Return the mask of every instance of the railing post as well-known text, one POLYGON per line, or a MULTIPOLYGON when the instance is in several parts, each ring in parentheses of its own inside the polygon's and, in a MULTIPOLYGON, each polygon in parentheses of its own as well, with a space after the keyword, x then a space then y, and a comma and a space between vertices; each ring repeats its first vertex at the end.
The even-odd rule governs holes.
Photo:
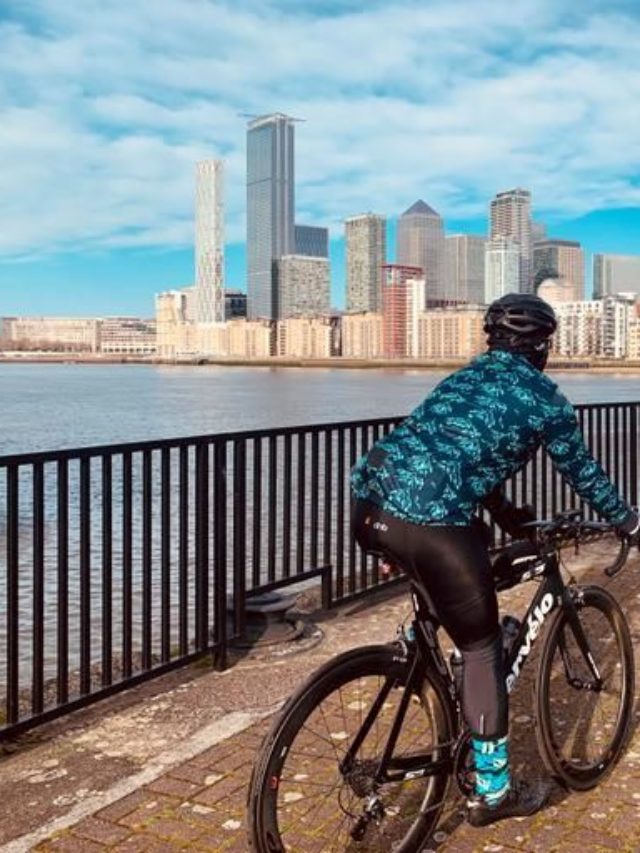
POLYGON ((152 489, 153 485, 152 474, 152 453, 149 449, 143 452, 142 469, 142 609, 142 668, 146 670, 151 669, 153 640, 152 631, 152 577, 153 573, 152 560, 153 531, 152 524, 153 515, 152 506, 152 489))
POLYGON ((12 465, 7 470, 7 575, 6 579, 7 589, 6 599, 7 615, 7 640, 6 644, 7 666, 6 715, 8 725, 16 723, 19 717, 19 566, 19 468, 12 465))
POLYGON ((90 457, 83 455, 80 461, 80 634, 80 695, 85 696, 91 692, 91 466, 90 457))
POLYGON ((57 639, 56 643, 57 669, 57 701, 60 706, 68 702, 68 463, 66 459, 60 459, 57 464, 57 639))
POLYGON ((113 603, 112 588, 112 561, 113 557, 112 548, 112 492, 113 488, 112 467, 112 456, 107 453, 102 458, 102 687, 109 686, 112 682, 113 645, 112 640, 113 603))
POLYGON ((195 606, 196 622, 195 631, 197 648, 202 651, 206 650, 208 643, 207 633, 208 619, 208 567, 209 547, 208 500, 209 483, 208 466, 209 443, 198 443, 196 450, 195 491, 195 583, 196 597, 195 606))
POLYGON ((634 506, 638 506, 638 478, 639 474, 638 467, 638 404, 633 404, 631 408, 630 439, 630 466, 631 470, 630 485, 630 503, 634 506))
POLYGON ((44 467, 42 463, 35 463, 32 470, 33 482, 33 626, 32 649, 32 713, 37 714, 42 713, 44 704, 44 599, 45 594, 44 581, 44 467))
POLYGON ((237 637, 244 638, 246 630, 245 597, 246 591, 246 516, 247 512, 246 491, 246 440, 236 440, 233 445, 233 464, 234 468, 233 479, 234 492, 233 507, 233 579, 234 601, 234 629, 237 637))
POLYGON ((227 445, 225 440, 214 443, 214 556, 213 575, 215 598, 215 616, 213 638, 215 646, 213 657, 214 667, 219 670, 226 668, 227 662, 227 527, 227 486, 226 467, 227 445))

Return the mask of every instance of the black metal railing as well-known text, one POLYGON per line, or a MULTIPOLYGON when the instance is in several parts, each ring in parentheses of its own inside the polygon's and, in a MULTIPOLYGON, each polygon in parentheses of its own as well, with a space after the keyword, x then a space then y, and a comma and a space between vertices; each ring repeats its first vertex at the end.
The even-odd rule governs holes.
MULTIPOLYGON (((349 470, 370 444, 393 427, 399 418, 369 420, 0 457, 0 740, 208 653, 217 667, 225 667, 228 644, 245 635, 246 597, 299 582, 320 583, 324 607, 361 595, 387 582, 379 576, 377 562, 358 551, 349 533, 349 470)), ((628 500, 637 505, 638 403, 579 406, 578 412, 585 439, 628 500)), ((576 498, 541 451, 508 486, 515 501, 533 503, 542 516, 576 504, 576 498)))

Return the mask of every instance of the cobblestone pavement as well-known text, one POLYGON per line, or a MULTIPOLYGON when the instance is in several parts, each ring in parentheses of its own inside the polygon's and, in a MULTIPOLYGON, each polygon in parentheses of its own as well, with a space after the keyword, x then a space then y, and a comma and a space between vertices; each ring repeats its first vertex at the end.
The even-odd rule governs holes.
MULTIPOLYGON (((222 851, 247 852, 245 804, 247 785, 256 751, 272 720, 266 719, 176 765, 150 783, 29 849, 51 852, 89 853, 110 850, 132 853, 139 851, 222 851)), ((558 786, 547 809, 531 818, 506 821, 481 830, 470 828, 461 818, 461 798, 451 796, 436 832, 423 849, 464 853, 468 851, 521 851, 545 853, 585 853, 589 851, 640 851, 640 733, 636 728, 639 714, 634 708, 634 731, 626 754, 610 778, 597 789, 586 793, 568 793, 558 786)), ((537 666, 529 664, 512 701, 512 756, 516 772, 543 773, 536 748, 530 686, 537 666)), ((348 646, 389 636, 407 608, 406 598, 380 604, 366 612, 337 619, 327 633, 339 631, 343 637, 348 624, 348 646)), ((599 571, 592 580, 607 586, 620 600, 631 623, 634 642, 640 637, 640 577, 637 561, 612 582, 607 581, 599 571)), ((506 609, 518 613, 534 589, 529 584, 507 595, 506 609)), ((305 656, 307 672, 338 649, 330 644, 329 651, 322 646, 305 656)), ((334 851, 329 838, 322 850, 334 851)), ((300 853, 312 848, 301 842, 300 853)), ((592 573, 588 570, 579 580, 586 580, 592 573)), ((275 694, 278 677, 273 680, 275 694)))

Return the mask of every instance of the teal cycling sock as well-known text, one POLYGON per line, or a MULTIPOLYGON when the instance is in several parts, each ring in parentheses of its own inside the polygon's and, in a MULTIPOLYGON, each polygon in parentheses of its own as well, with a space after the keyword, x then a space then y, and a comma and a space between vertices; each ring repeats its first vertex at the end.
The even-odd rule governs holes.
POLYGON ((475 793, 484 800, 487 805, 491 807, 497 806, 509 791, 511 784, 508 753, 508 738, 506 737, 490 740, 480 740, 472 737, 475 771, 475 793))

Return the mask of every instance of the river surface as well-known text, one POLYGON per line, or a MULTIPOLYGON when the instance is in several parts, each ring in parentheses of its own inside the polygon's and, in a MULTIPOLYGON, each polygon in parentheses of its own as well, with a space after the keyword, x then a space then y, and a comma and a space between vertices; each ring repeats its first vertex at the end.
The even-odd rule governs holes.
MULTIPOLYGON (((447 373, 401 369, 347 369, 193 366, 57 364, 0 364, 0 456, 5 454, 167 438, 239 430, 245 430, 407 414, 447 373)), ((640 399, 640 374, 592 374, 580 372, 559 372, 551 374, 572 402, 620 402, 640 399)))

